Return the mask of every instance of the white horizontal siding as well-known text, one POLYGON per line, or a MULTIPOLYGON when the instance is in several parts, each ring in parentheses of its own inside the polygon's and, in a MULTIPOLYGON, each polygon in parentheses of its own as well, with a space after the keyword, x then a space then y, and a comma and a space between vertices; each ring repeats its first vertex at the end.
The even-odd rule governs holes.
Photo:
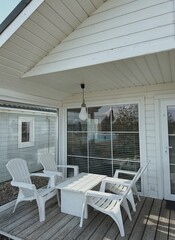
MULTIPOLYGON (((154 45, 157 45, 157 51, 165 50, 164 48, 175 46, 174 33, 174 24, 173 1, 169 0, 127 1, 122 5, 116 5, 114 0, 109 0, 98 9, 98 12, 94 12, 93 15, 88 18, 71 34, 60 44, 50 52, 50 54, 38 63, 26 76, 51 72, 72 68, 80 67, 125 58, 141 54, 152 53, 154 45), (163 49, 162 40, 165 45, 163 49), (171 45, 167 43, 171 41, 171 45), (137 48, 139 48, 139 54, 137 48), (111 56, 109 53, 110 50, 111 56)), ((158 70, 160 66, 158 64, 163 65, 164 58, 160 56, 158 60, 153 58, 146 60, 149 68, 151 69, 154 80, 157 83, 164 81, 166 82, 165 75, 158 70), (155 62, 155 68, 152 67, 155 62)), ((165 68, 165 73, 169 70, 165 68)), ((168 60, 170 56, 166 56, 168 60)), ((144 81, 147 81, 146 76, 144 81)))

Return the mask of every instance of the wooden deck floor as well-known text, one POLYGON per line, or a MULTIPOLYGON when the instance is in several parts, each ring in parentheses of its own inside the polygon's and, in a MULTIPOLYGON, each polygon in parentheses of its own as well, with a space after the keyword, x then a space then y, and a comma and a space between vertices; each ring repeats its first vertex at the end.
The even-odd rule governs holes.
POLYGON ((166 202, 149 198, 142 198, 142 201, 137 203, 137 210, 134 214, 132 211, 132 216, 133 220, 129 221, 123 211, 124 224, 126 236, 121 238, 117 226, 111 218, 97 211, 91 210, 88 219, 84 221, 83 229, 79 227, 79 218, 59 212, 61 211, 53 200, 46 203, 46 220, 43 224, 38 221, 38 210, 35 203, 27 203, 19 205, 14 214, 12 214, 12 208, 0 213, 0 234, 7 236, 13 239, 38 240, 62 240, 60 239, 69 240, 114 240, 124 239, 133 240, 161 240, 166 239, 171 240, 175 240, 175 211, 166 209, 166 202))

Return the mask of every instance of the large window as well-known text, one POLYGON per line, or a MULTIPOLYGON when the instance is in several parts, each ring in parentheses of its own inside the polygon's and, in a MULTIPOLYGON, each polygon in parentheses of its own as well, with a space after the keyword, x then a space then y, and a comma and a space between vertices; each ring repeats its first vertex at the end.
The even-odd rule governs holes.
POLYGON ((68 164, 78 164, 81 172, 88 172, 102 174, 106 174, 112 177, 116 169, 127 169, 136 171, 140 165, 139 133, 138 104, 126 104, 128 105, 105 106, 88 108, 88 121, 81 121, 78 117, 80 109, 68 109, 67 114, 67 139, 68 143, 67 146, 68 164))

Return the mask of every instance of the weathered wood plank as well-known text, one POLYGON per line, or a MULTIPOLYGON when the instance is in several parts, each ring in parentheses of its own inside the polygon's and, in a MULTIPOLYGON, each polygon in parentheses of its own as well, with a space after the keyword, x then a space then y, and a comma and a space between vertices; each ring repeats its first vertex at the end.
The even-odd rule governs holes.
POLYGON ((92 222, 86 227, 82 233, 77 239, 78 240, 88 240, 93 234, 96 230, 98 226, 102 223, 105 217, 106 217, 105 214, 99 213, 98 213, 96 217, 95 217, 93 222, 92 222))
POLYGON ((26 221, 22 221, 22 218, 21 220, 22 224, 17 225, 10 233, 16 235, 19 234, 25 230, 30 228, 32 231, 32 233, 36 229, 38 230, 41 227, 43 227, 43 224, 49 223, 50 226, 50 220, 60 213, 60 208, 59 210, 57 204, 54 204, 48 208, 46 212, 46 219, 44 223, 40 223, 38 214, 34 215, 32 213, 32 217, 27 219, 26 221), (39 226, 40 224, 40 227, 39 226))
POLYGON ((93 235, 88 239, 91 240, 99 240, 103 239, 104 236, 108 230, 111 226, 114 221, 113 220, 111 217, 107 216, 104 220, 96 230, 93 235))
POLYGON ((155 240, 163 240, 168 239, 168 228, 169 222, 170 210, 168 209, 166 209, 166 202, 165 199, 162 203, 160 215, 158 222, 158 226, 157 228, 155 240))
MULTIPOLYGON (((44 230, 44 232, 41 227, 40 231, 40 235, 36 238, 35 237, 36 232, 34 232, 25 238, 27 240, 35 240, 33 239, 42 240, 54 239, 53 237, 58 231, 58 235, 56 236, 59 236, 59 232, 65 225, 69 223, 69 221, 74 217, 71 215, 67 215, 63 213, 60 213, 57 218, 54 218, 52 222, 52 220, 50 221, 50 225, 47 230, 48 231, 44 230)), ((43 227, 44 229, 44 226, 43 227)))
POLYGON ((175 238, 175 211, 173 210, 171 210, 170 213, 170 217, 169 232, 169 240, 174 240, 175 238))
POLYGON ((156 232, 157 226, 159 215, 160 210, 161 206, 161 202, 163 201, 159 200, 154 200, 152 208, 147 222, 144 234, 142 238, 143 240, 147 240, 154 239, 156 232))
POLYGON ((152 205, 153 201, 153 199, 149 198, 147 198, 142 209, 141 210, 140 214, 134 227, 132 231, 131 235, 129 239, 131 240, 142 239, 141 237, 142 237, 144 230, 145 229, 147 220, 149 215, 150 209, 152 205))
POLYGON ((83 227, 82 228, 78 225, 70 232, 68 234, 65 238, 64 240, 68 240, 77 239, 84 231, 87 226, 92 223, 97 216, 98 212, 98 211, 91 210, 93 211, 89 212, 89 216, 87 220, 86 218, 84 221, 83 227))
POLYGON ((16 209, 15 213, 13 213, 13 209, 10 209, 10 211, 7 211, 7 215, 5 217, 3 212, 2 216, 0 213, 0 219, 2 220, 0 224, 0 228, 5 227, 5 226, 10 224, 16 221, 22 217, 30 213, 36 209, 38 207, 33 203, 30 203, 26 204, 26 205, 16 209))
MULTIPOLYGON (((127 218, 125 222, 124 223, 125 233, 125 237, 121 237, 121 236, 119 233, 116 239, 115 237, 115 240, 128 240, 136 223, 138 218, 141 213, 141 211, 144 206, 146 200, 144 199, 146 198, 141 197, 141 202, 137 202, 136 212, 132 212, 131 210, 132 217, 132 221, 131 221, 127 218)), ((110 239, 108 235, 108 238, 106 240, 109 238, 110 239)))
MULTIPOLYGON (((6 218, 4 226, 0 216, 0 232, 7 236, 9 236, 13 239, 32 240, 62 240, 60 239, 69 240, 135 240, 150 240, 155 239, 160 240, 164 239, 173 240, 175 239, 175 211, 166 209, 165 201, 141 197, 141 202, 137 203, 136 213, 131 211, 132 217, 132 221, 129 220, 124 210, 122 212, 126 237, 121 237, 116 223, 108 216, 97 211, 93 211, 90 207, 89 218, 85 220, 82 228, 79 227, 80 218, 65 214, 60 212, 60 210, 57 205, 53 200, 48 202, 46 205, 46 221, 41 223, 38 220, 38 210, 35 203, 29 203, 19 206, 18 210, 15 211, 15 214, 6 216, 4 211, 2 215, 6 218)), ((7 214, 9 214, 10 210, 7 210, 7 214)))

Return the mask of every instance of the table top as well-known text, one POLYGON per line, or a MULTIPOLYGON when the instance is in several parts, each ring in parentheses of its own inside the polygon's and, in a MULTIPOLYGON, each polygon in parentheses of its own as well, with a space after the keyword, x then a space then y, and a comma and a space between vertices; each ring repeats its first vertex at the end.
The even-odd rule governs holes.
POLYGON ((75 192, 84 193, 89 190, 92 189, 102 181, 102 180, 107 176, 103 175, 88 173, 81 173, 73 177, 69 178, 63 182, 57 185, 56 186, 57 189, 59 189, 67 191, 71 191, 75 192))

